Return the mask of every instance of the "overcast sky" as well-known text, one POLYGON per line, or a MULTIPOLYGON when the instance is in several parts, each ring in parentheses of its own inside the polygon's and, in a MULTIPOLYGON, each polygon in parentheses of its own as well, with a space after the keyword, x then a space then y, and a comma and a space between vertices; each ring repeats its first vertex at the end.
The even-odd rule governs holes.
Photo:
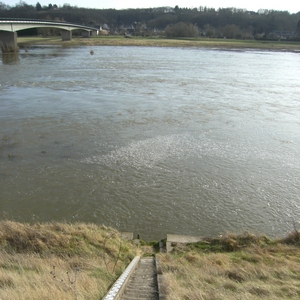
MULTIPOLYGON (((149 8, 167 6, 175 7, 175 6, 192 8, 202 6, 206 6, 212 8, 223 8, 232 7, 245 9, 255 11, 262 9, 288 11, 291 13, 296 13, 300 11, 300 0, 254 0, 250 1, 230 0, 158 0, 143 0, 145 1, 137 0, 62 0, 24 0, 28 4, 35 5, 38 1, 42 6, 50 4, 49 3, 61 6, 67 3, 74 6, 89 8, 113 8, 117 9, 136 8, 149 8)), ((13 6, 20 1, 12 0, 0 0, 0 2, 13 6)))

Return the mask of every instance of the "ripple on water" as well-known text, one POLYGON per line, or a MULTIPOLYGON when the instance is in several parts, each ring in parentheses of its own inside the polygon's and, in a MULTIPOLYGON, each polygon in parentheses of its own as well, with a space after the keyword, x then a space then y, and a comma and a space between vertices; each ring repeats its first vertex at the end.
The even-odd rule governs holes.
POLYGON ((249 52, 243 53, 197 49, 150 48, 98 47, 93 57, 84 48, 32 49, 29 54, 21 55, 17 65, 0 65, 0 131, 0 160, 1 206, 15 217, 30 221, 32 212, 41 219, 67 219, 74 215, 79 220, 102 222, 127 230, 153 233, 152 238, 163 237, 160 233, 213 234, 226 230, 235 231, 240 228, 264 230, 268 234, 274 229, 282 233, 293 216, 299 216, 300 163, 299 158, 299 57, 294 54, 249 52), (14 138, 8 142, 4 135, 10 135, 14 138), (73 145, 68 149, 62 145, 73 145))

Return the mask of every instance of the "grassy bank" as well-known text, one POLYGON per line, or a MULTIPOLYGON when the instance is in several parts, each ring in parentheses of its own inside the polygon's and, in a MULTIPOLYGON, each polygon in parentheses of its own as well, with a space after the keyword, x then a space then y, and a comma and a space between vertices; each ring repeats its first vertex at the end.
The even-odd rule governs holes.
POLYGON ((198 300, 261 299, 300 299, 300 234, 296 231, 286 238, 278 240, 272 240, 264 236, 256 236, 248 233, 241 235, 228 235, 217 238, 208 238, 194 244, 185 245, 181 244, 173 245, 175 250, 171 253, 157 253, 157 242, 142 242, 138 249, 133 243, 121 238, 120 233, 113 229, 103 226, 79 223, 72 224, 58 223, 29 224, 7 221, 0 221, 0 300, 12 299, 25 300, 68 299, 72 300, 87 299, 102 299, 111 285, 122 272, 135 255, 156 255, 160 259, 168 300, 182 300, 187 299, 198 300))
POLYGON ((155 38, 150 38, 134 37, 126 38, 122 36, 99 36, 88 38, 75 37, 70 41, 62 42, 60 37, 49 37, 45 38, 39 37, 22 37, 18 38, 18 43, 20 47, 35 45, 53 45, 74 46, 80 46, 84 45, 92 47, 93 46, 134 46, 179 47, 189 47, 231 49, 258 49, 280 51, 300 51, 300 42, 267 41, 243 40, 215 39, 177 39, 155 38))
POLYGON ((189 245, 177 245, 173 254, 159 254, 169 300, 199 300, 203 299, 207 300, 258 299, 300 299, 300 259, 299 234, 295 232, 285 239, 279 240, 271 240, 266 237, 260 237, 248 234, 238 236, 230 235, 216 239, 208 239, 198 243, 189 245))
POLYGON ((123 271, 136 254, 136 249, 132 244, 122 239, 117 231, 106 227, 80 223, 74 224, 50 223, 30 225, 7 221, 0 221, 0 300, 25 300, 82 299, 102 299, 110 286, 123 271))

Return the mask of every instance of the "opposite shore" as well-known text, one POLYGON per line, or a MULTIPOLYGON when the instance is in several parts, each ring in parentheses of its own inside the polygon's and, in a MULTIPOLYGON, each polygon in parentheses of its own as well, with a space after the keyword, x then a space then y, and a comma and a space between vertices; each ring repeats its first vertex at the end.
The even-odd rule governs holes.
POLYGON ((274 41, 252 40, 240 40, 222 39, 194 38, 170 39, 164 38, 130 37, 126 38, 123 36, 100 36, 88 38, 77 37, 73 37, 71 41, 62 41, 60 37, 57 36, 53 37, 18 37, 18 44, 21 49, 24 48, 36 45, 61 45, 66 47, 85 46, 134 46, 157 47, 184 47, 209 48, 239 50, 254 49, 270 51, 294 52, 299 53, 300 51, 300 42, 274 41))

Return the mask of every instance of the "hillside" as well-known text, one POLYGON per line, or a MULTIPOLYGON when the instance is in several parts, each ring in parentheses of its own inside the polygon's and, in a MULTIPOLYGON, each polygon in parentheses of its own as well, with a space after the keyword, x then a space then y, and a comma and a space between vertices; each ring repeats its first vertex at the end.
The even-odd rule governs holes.
MULTIPOLYGON (((71 22, 90 26, 100 29, 104 29, 111 35, 121 35, 128 34, 138 36, 195 37, 210 37, 223 38, 276 40, 280 39, 289 40, 299 40, 300 24, 300 11, 296 14, 292 14, 286 11, 262 10, 256 12, 239 9, 233 7, 216 9, 207 7, 200 6, 196 8, 166 7, 156 7, 144 9, 125 9, 121 10, 111 9, 91 9, 80 7, 74 7, 67 4, 60 7, 54 4, 41 5, 39 2, 34 6, 26 4, 27 3, 22 1, 14 6, 10 6, 0 1, 0 18, 19 18, 42 19, 67 22, 71 22)), ((20 35, 29 35, 38 34, 46 36, 59 34, 59 31, 51 29, 34 29, 36 28, 19 32, 20 35)))
POLYGON ((8 221, 0 221, 0 300, 16 299, 20 300, 74 299, 101 299, 112 284, 136 255, 136 250, 133 244, 121 238, 120 233, 111 228, 89 224, 77 223, 73 224, 59 223, 40 223, 32 225, 8 221))
POLYGON ((272 240, 264 236, 257 236, 247 233, 240 235, 234 235, 230 234, 222 237, 205 239, 198 243, 187 245, 175 245, 175 251, 171 254, 159 254, 169 300, 191 299, 195 300, 260 299, 299 299, 300 291, 300 262, 299 233, 296 231, 284 239, 272 240))
POLYGON ((64 223, 43 223, 31 224, 21 223, 5 220, 0 222, 0 300, 11 299, 29 300, 40 299, 101 299, 110 287, 130 262, 137 254, 147 256, 155 255, 159 260, 164 279, 164 287, 167 293, 167 299, 173 300, 192 299, 196 300, 241 299, 298 299, 300 294, 300 235, 296 230, 286 238, 276 240, 272 240, 264 236, 257 236, 247 233, 240 235, 228 235, 216 238, 207 238, 197 243, 187 245, 179 244, 173 245, 174 249, 173 253, 157 253, 158 242, 141 242, 138 248, 132 241, 124 240, 118 231, 108 227, 81 223, 68 224, 64 223))

